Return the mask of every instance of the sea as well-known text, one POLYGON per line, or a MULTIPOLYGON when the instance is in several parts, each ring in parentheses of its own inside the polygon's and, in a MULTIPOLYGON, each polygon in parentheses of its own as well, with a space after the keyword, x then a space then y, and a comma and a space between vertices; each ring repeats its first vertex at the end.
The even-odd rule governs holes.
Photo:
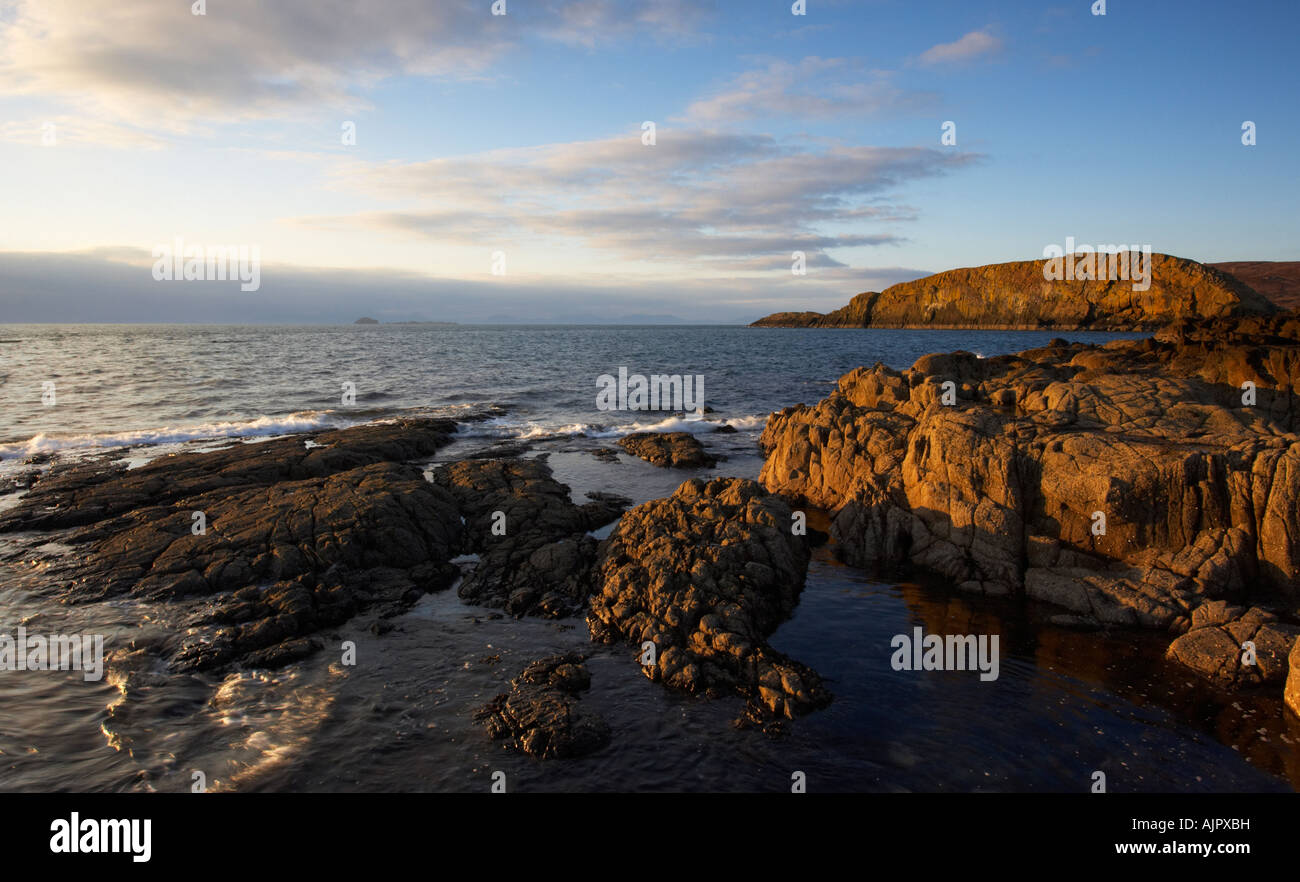
MULTIPOLYGON (((1078 631, 1052 624, 1052 609, 1027 601, 967 596, 919 573, 898 581, 844 566, 829 543, 816 548, 797 610, 771 637, 773 646, 819 671, 835 698, 829 707, 768 732, 732 725, 743 709, 740 698, 704 699, 673 693, 643 677, 631 649, 590 644, 582 619, 517 619, 464 603, 453 590, 427 595, 383 632, 365 614, 328 634, 327 649, 285 668, 214 675, 154 671, 147 677, 86 680, 80 672, 0 671, 0 791, 487 791, 502 771, 511 791, 789 791, 799 774, 810 792, 1093 791, 1102 772, 1108 792, 1288 792, 1300 785, 1300 727, 1271 692, 1224 693, 1165 660, 1161 635, 1078 631), (529 662, 569 648, 588 652, 593 687, 580 701, 612 728, 611 745, 585 758, 536 760, 489 741, 472 715, 529 662), (920 626, 925 633, 997 634, 1001 652, 999 678, 983 682, 976 671, 893 671, 891 640, 920 626), (333 643, 356 643, 356 664, 343 664, 333 643)), ((685 478, 717 475, 756 478, 762 463, 757 438, 773 410, 823 399, 841 375, 863 364, 905 368, 925 353, 964 350, 988 357, 1039 346, 1056 336, 1091 343, 1142 335, 1058 332, 644 326, 382 324, 337 326, 0 325, 0 486, 59 463, 104 456, 135 466, 159 456, 414 415, 456 419, 459 433, 425 467, 495 450, 543 457, 578 502, 592 491, 618 492, 637 503, 670 494, 685 478), (599 406, 602 379, 621 372, 700 378, 704 414, 611 410, 599 406), (624 454, 606 460, 591 454, 630 432, 692 431, 722 462, 707 471, 661 469, 624 454)), ((144 628, 176 627, 180 613, 168 604, 123 598, 74 606, 59 602, 43 575, 53 562, 78 553, 49 535, 0 535, 0 633, 103 634, 108 647, 123 645, 144 628)), ((21 499, 21 490, 0 495, 0 511, 21 499)))

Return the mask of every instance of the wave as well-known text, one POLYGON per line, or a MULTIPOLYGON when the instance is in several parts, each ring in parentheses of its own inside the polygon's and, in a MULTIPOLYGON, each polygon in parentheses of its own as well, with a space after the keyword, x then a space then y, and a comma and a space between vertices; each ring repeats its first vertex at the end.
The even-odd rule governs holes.
POLYGON ((767 418, 766 414, 719 420, 690 420, 678 415, 613 424, 575 422, 564 424, 522 420, 500 415, 502 408, 476 402, 430 407, 409 408, 398 411, 382 409, 350 409, 346 415, 332 410, 295 412, 285 416, 263 416, 243 421, 224 421, 113 432, 67 435, 38 434, 25 441, 0 444, 0 461, 12 461, 41 454, 85 452, 124 447, 151 447, 197 441, 218 441, 226 439, 282 436, 418 416, 435 416, 457 420, 460 437, 523 440, 570 437, 616 438, 637 432, 683 432, 708 435, 724 425, 743 431, 761 429, 767 418))
POLYGON ((705 419, 692 420, 676 415, 652 421, 637 421, 616 425, 579 422, 557 425, 534 422, 517 422, 502 418, 486 420, 473 426, 460 425, 457 433, 463 437, 478 437, 526 440, 561 437, 616 438, 639 432, 685 432, 699 435, 712 433, 725 424, 742 432, 761 429, 768 419, 767 415, 754 415, 713 421, 705 419))
POLYGON ((213 422, 187 426, 155 428, 98 434, 59 436, 39 434, 24 442, 0 444, 0 460, 63 451, 158 445, 201 440, 286 435, 332 428, 340 428, 356 424, 357 420, 343 417, 332 411, 305 411, 277 417, 265 416, 243 421, 213 422))

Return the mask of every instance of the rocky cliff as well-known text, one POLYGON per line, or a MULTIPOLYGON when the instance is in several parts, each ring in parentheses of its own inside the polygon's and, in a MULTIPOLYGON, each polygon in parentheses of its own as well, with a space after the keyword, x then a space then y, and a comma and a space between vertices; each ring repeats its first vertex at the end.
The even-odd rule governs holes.
MULTIPOLYGON (((849 304, 828 314, 778 312, 752 324, 759 327, 801 327, 978 328, 1096 330, 1151 330, 1186 319, 1206 319, 1278 312, 1277 307, 1237 278, 1191 260, 1160 254, 1150 255, 1149 278, 1135 281, 1133 268, 1123 274, 1129 278, 1046 280, 1043 260, 1015 262, 951 270, 854 297, 849 304)), ((1119 276, 1105 255, 1100 255, 1106 265, 1091 273, 1096 276, 1119 276)))

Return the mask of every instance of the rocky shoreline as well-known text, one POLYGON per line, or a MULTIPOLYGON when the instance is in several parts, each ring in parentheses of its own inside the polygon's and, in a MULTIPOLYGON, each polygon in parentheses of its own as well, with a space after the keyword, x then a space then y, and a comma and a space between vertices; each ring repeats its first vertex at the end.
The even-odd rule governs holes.
POLYGON ((1205 676, 1235 685, 1267 684, 1281 692, 1300 619, 1300 418, 1300 317, 1289 314, 1179 325, 1148 339, 1087 346, 1058 340, 1043 349, 986 359, 964 352, 926 356, 905 372, 878 365, 848 373, 824 402, 788 408, 771 418, 760 441, 767 456, 760 480, 771 492, 832 512, 831 531, 848 563, 887 572, 913 566, 936 574, 961 591, 1026 597, 1060 606, 1063 626, 1163 629, 1173 637, 1168 656, 1205 676))
MULTIPOLYGON (((453 440, 457 424, 445 419, 399 420, 166 456, 134 468, 110 460, 55 466, 38 472, 0 516, 0 536, 24 536, 23 555, 36 559, 45 541, 70 546, 76 553, 49 562, 49 591, 68 605, 127 598, 181 605, 181 625, 120 647, 108 660, 124 679, 150 671, 222 673, 283 666, 319 654, 334 628, 364 612, 383 620, 403 614, 425 594, 453 588, 464 603, 514 617, 583 620, 591 642, 622 647, 647 678, 681 694, 744 699, 737 726, 768 730, 832 703, 832 690, 814 669, 774 649, 767 640, 797 607, 816 534, 796 527, 811 508, 826 512, 837 555, 851 565, 894 576, 920 570, 965 593, 1029 598, 1058 609, 1053 621, 1070 628, 1161 631, 1169 636, 1168 658, 1223 688, 1265 690, 1300 714, 1300 315, 1283 314, 1180 323, 1144 340, 1091 345, 1055 341, 1043 348, 987 359, 963 352, 927 355, 903 372, 879 365, 850 372, 825 400, 772 414, 760 442, 766 458, 759 480, 690 478, 669 496, 640 504, 606 493, 576 503, 542 456, 524 457, 525 447, 429 465, 453 440)), ((475 715, 487 737, 539 759, 582 756, 618 740, 581 702, 592 676, 579 653, 539 657, 475 715)), ((715 468, 718 459, 690 434, 643 433, 620 440, 622 449, 662 467, 715 468)))

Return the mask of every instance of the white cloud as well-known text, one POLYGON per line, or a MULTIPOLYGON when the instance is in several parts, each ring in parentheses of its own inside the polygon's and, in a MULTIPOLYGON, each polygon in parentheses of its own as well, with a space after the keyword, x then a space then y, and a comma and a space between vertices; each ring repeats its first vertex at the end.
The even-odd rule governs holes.
POLYGON ((882 226, 913 217, 912 209, 896 204, 891 191, 914 180, 946 174, 976 161, 975 155, 915 147, 884 147, 778 141, 767 135, 734 135, 709 130, 660 128, 656 146, 643 146, 639 131, 620 138, 558 144, 411 163, 349 163, 337 169, 337 186, 358 189, 372 200, 401 201, 402 208, 293 219, 292 224, 321 229, 365 229, 481 249, 495 240, 550 242, 587 249, 621 261, 669 263, 680 272, 723 271, 746 272, 779 254, 788 263, 791 250, 802 250, 822 265, 837 265, 829 250, 895 244, 901 237, 882 226))
POLYGON ((634 34, 646 34, 661 41, 680 42, 695 42, 708 38, 700 29, 704 21, 712 11, 713 4, 704 0, 569 0, 548 4, 546 17, 541 24, 541 36, 564 44, 594 48, 598 43, 625 38, 634 34))
POLYGON ((172 285, 155 282, 151 274, 153 259, 148 249, 100 249, 95 251, 22 253, 0 251, 0 290, 6 291, 7 322, 60 322, 73 317, 82 322, 349 323, 363 314, 388 321, 419 320, 542 322, 590 322, 639 320, 648 313, 692 321, 749 322, 771 312, 795 309, 826 311, 842 306, 854 291, 882 289, 892 283, 928 275, 925 271, 899 268, 852 269, 830 265, 810 271, 807 277, 791 277, 787 263, 757 279, 685 277, 666 287, 660 279, 608 274, 551 281, 518 279, 433 279, 421 274, 381 269, 325 270, 267 263, 263 267, 263 288, 256 297, 238 292, 239 282, 190 282, 182 295, 172 285))
POLYGON ((362 5, 348 0, 224 0, 207 3, 207 15, 192 15, 189 2, 154 0, 95 4, 92 11, 80 0, 21 0, 0 34, 7 49, 0 63, 0 93, 56 97, 86 113, 100 114, 161 130, 186 131, 196 120, 229 121, 270 117, 301 106, 322 103, 360 105, 355 88, 394 73, 464 76, 481 73, 506 47, 505 29, 479 4, 461 0, 433 4, 419 0, 370 0, 362 5))
POLYGON ((933 46, 920 55, 919 60, 922 65, 938 65, 964 62, 1000 52, 1003 47, 1003 41, 986 29, 969 32, 954 42, 933 46))
POLYGON ((193 15, 188 0, 135 0, 87 5, 86 0, 12 0, 0 13, 0 95, 38 96, 63 103, 66 111, 102 122, 124 123, 158 132, 187 133, 222 124, 273 118, 322 108, 361 109, 368 106, 368 89, 385 78, 400 75, 461 79, 489 78, 498 62, 528 37, 593 46, 597 40, 645 34, 687 38, 702 20, 704 5, 677 0, 569 0, 534 9, 525 4, 511 4, 508 16, 493 16, 488 0, 213 0, 202 16, 193 15))
POLYGON ((865 71, 850 59, 809 56, 796 63, 773 61, 763 68, 745 72, 734 78, 715 94, 692 103, 686 111, 685 119, 706 124, 761 118, 826 118, 850 114, 870 114, 888 110, 910 110, 931 102, 935 96, 931 93, 906 90, 894 84, 892 72, 876 70, 865 71))

